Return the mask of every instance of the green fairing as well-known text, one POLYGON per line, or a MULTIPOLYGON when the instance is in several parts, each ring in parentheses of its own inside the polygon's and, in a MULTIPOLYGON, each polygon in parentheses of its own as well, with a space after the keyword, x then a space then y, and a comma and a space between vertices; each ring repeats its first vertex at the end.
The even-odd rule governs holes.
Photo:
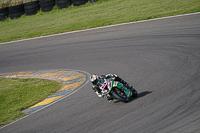
POLYGON ((129 96, 130 90, 128 90, 125 86, 124 91, 128 97, 132 96, 132 92, 129 96))
POLYGON ((122 88, 123 84, 119 83, 118 83, 116 87, 120 89, 122 88))
MULTIPOLYGON (((120 89, 123 87, 124 89, 125 94, 129 97, 129 99, 132 95, 132 93, 128 88, 127 90, 127 86, 126 88, 122 83, 118 82, 117 85, 118 86, 115 86, 116 87, 120 89), (131 94, 128 96, 129 92, 131 94)), ((112 82, 112 89, 114 87, 114 81, 115 80, 111 80, 112 82)), ((111 97, 115 98, 112 96, 111 96, 111 97)))

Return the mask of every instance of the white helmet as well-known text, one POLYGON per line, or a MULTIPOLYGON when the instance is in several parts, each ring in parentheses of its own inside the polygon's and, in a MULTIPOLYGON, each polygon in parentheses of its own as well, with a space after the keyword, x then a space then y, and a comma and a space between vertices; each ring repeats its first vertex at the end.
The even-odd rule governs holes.
POLYGON ((90 79, 93 84, 97 84, 98 82, 98 75, 94 74, 92 75, 91 75, 90 79))

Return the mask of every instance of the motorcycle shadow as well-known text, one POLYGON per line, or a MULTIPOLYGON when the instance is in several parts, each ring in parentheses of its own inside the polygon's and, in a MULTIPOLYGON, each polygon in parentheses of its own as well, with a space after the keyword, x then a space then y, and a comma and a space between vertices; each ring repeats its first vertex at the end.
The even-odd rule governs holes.
POLYGON ((153 92, 154 91, 146 91, 139 93, 137 97, 136 98, 144 97, 145 96, 153 92))
MULTIPOLYGON (((133 102, 132 101, 145 96, 153 92, 154 91, 143 91, 145 92, 138 93, 138 96, 134 98, 131 98, 129 102, 133 102)), ((118 99, 117 101, 113 101, 116 103, 120 102, 118 99)))
POLYGON ((134 100, 138 99, 147 95, 153 92, 154 91, 146 91, 138 93, 138 96, 135 98, 131 98, 129 102, 133 101, 134 100))

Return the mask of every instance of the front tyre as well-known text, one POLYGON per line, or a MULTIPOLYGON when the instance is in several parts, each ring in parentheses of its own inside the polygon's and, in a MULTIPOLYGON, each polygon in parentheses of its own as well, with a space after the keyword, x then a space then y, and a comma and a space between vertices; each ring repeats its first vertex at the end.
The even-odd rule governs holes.
POLYGON ((119 89, 115 88, 111 91, 112 96, 113 96, 120 101, 125 102, 129 102, 129 99, 124 92, 119 89))

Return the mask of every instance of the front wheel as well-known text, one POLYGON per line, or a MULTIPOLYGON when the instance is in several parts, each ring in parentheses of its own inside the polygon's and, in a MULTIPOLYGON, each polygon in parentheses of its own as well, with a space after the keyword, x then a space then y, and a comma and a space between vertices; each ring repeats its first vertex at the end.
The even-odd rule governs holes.
POLYGON ((113 96, 117 99, 123 102, 129 102, 129 99, 124 92, 119 89, 115 88, 111 91, 112 96, 113 96))

